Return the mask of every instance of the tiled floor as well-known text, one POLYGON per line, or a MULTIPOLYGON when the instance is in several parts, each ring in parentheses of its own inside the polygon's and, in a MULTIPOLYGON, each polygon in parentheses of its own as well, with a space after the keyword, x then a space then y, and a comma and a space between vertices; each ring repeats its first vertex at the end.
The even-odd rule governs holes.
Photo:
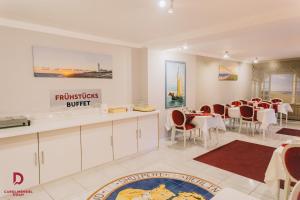
MULTIPOLYGON (((105 184, 116 178, 143 171, 156 171, 160 170, 174 172, 180 172, 196 176, 205 179, 222 187, 230 187, 251 195, 262 200, 269 200, 274 199, 269 189, 265 184, 207 165, 193 160, 193 158, 207 152, 212 149, 237 139, 266 145, 276 147, 286 140, 292 138, 288 136, 282 136, 273 134, 281 127, 273 126, 270 129, 265 140, 258 134, 254 137, 246 134, 229 131, 219 134, 219 144, 208 149, 203 148, 200 140, 195 144, 191 141, 184 150, 182 142, 178 137, 179 142, 171 146, 169 139, 161 141, 161 146, 159 150, 154 151, 121 160, 91 169, 87 171, 46 184, 33 188, 33 195, 20 198, 2 198, 1 200, 13 199, 44 200, 84 200, 90 194, 105 184)), ((290 122, 288 125, 289 128, 296 128, 300 129, 300 123, 290 122)))

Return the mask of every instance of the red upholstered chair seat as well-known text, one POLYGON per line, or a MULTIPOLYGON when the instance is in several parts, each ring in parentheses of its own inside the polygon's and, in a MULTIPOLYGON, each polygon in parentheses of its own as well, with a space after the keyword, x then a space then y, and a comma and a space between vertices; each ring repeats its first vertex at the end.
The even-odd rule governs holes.
POLYGON ((263 100, 260 98, 252 98, 251 101, 260 102, 263 100))
POLYGON ((230 104, 237 107, 242 105, 242 102, 240 101, 234 101, 230 104))
POLYGON ((240 100, 240 103, 241 101, 243 105, 247 105, 247 101, 245 100, 240 100))
POLYGON ((264 108, 265 109, 269 109, 271 106, 272 105, 266 102, 262 102, 258 104, 257 107, 264 108))
POLYGON ((178 110, 174 110, 172 113, 172 117, 173 121, 174 122, 176 126, 182 126, 185 122, 185 116, 182 112, 178 110))
POLYGON ((200 110, 201 112, 206 113, 211 113, 211 109, 209 105, 205 105, 201 107, 200 110))
POLYGON ((300 147, 292 147, 288 149, 285 154, 285 161, 286 167, 292 177, 298 181, 300 180, 300 147))
POLYGON ((282 100, 278 98, 275 98, 270 101, 273 103, 281 103, 282 101, 282 100))
POLYGON ((242 119, 246 121, 257 121, 257 112, 252 106, 248 106, 244 105, 240 107, 240 111, 242 119))
MULTIPOLYGON (((190 123, 186 123, 185 126, 185 130, 190 130, 196 127, 194 126, 196 125, 194 125, 190 123)), ((183 127, 177 127, 175 128, 183 130, 183 127)))

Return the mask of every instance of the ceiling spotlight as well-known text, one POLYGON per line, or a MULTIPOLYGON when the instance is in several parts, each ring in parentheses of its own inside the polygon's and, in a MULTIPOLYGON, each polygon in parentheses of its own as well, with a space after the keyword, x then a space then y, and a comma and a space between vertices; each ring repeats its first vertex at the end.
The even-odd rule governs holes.
POLYGON ((173 14, 174 12, 174 0, 171 0, 170 2, 170 6, 168 10, 169 15, 170 14, 173 14))
POLYGON ((256 64, 258 63, 258 58, 256 57, 253 62, 256 64))
POLYGON ((228 51, 225 51, 225 53, 223 57, 223 58, 228 59, 230 57, 228 51))
POLYGON ((167 3, 166 0, 159 0, 159 7, 163 8, 166 7, 167 3))
POLYGON ((188 48, 188 45, 186 44, 184 44, 182 48, 185 50, 189 49, 188 48))

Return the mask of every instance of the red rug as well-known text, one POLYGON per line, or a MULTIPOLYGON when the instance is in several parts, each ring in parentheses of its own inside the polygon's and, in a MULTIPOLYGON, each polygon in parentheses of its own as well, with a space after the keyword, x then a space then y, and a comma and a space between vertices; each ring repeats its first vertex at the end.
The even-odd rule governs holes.
POLYGON ((262 182, 264 182, 264 178, 266 170, 271 159, 273 152, 275 148, 257 144, 236 140, 230 143, 229 143, 196 158, 194 160, 208 164, 221 169, 225 170, 262 182))
POLYGON ((280 134, 292 136, 296 136, 300 137, 300 130, 287 128, 283 128, 281 129, 275 133, 280 134))

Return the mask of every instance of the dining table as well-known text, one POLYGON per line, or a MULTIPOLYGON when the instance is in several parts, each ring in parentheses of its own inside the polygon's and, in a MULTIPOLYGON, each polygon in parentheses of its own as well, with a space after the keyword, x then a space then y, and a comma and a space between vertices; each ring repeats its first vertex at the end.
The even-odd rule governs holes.
POLYGON ((226 131, 226 127, 224 121, 221 116, 222 115, 216 114, 212 114, 201 113, 197 114, 194 114, 191 123, 195 125, 196 129, 198 129, 203 136, 204 146, 206 148, 208 147, 208 143, 210 138, 211 138, 210 131, 210 129, 215 128, 216 130, 217 138, 218 136, 218 131, 221 130, 226 131))
MULTIPOLYGON (((260 129, 261 129, 263 133, 263 137, 265 137, 265 134, 271 124, 277 124, 277 119, 276 117, 275 110, 271 108, 269 109, 265 109, 261 108, 256 110, 257 114, 257 119, 261 124, 260 129)), ((241 107, 229 107, 228 110, 228 114, 230 118, 234 118, 238 119, 241 117, 240 108, 241 107)))
POLYGON ((293 112, 293 110, 290 104, 288 103, 280 103, 278 106, 278 112, 280 115, 280 126, 282 126, 283 113, 286 117, 286 123, 287 125, 288 118, 288 114, 289 112, 293 112))

